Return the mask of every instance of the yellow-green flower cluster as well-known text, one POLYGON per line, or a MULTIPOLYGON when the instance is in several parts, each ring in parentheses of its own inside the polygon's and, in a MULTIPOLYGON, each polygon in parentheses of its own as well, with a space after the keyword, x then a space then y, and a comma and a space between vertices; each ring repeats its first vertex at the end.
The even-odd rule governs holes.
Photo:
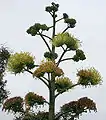
POLYGON ((71 89, 72 84, 73 85, 71 80, 67 77, 59 77, 61 78, 56 78, 55 85, 57 92, 66 91, 69 89, 71 89))
POLYGON ((8 70, 11 72, 16 74, 19 73, 23 72, 25 67, 28 69, 30 69, 34 68, 34 57, 32 56, 31 55, 29 52, 19 52, 21 53, 16 53, 10 56, 9 60, 8 61, 8 70))
POLYGON ((63 69, 59 69, 61 68, 57 67, 55 63, 51 61, 48 61, 43 63, 38 67, 40 68, 38 68, 34 71, 33 76, 40 77, 44 75, 46 73, 54 73, 56 77, 57 76, 60 76, 64 74, 62 70, 63 69))
POLYGON ((66 45, 68 49, 69 47, 71 51, 72 50, 77 50, 80 46, 80 41, 77 39, 72 35, 67 32, 63 33, 56 34, 58 35, 54 37, 53 40, 52 44, 57 47, 59 47, 63 45, 66 45))
POLYGON ((85 86, 89 86, 94 85, 101 84, 102 80, 102 78, 99 72, 94 68, 89 68, 91 69, 87 69, 83 70, 83 69, 79 71, 78 71, 77 75, 79 78, 78 83, 85 86))

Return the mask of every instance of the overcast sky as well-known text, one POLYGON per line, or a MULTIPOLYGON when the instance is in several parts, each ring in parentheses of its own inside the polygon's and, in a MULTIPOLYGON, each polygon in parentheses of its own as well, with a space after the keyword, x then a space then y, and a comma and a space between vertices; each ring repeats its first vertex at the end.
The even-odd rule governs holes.
MULTIPOLYGON (((105 79, 106 79, 105 67, 106 61, 106 54, 105 56, 106 47, 106 0, 56 0, 54 1, 60 4, 59 13, 59 17, 61 17, 63 13, 67 12, 69 16, 76 19, 77 20, 77 24, 75 28, 71 30, 69 30, 69 32, 74 34, 76 37, 82 41, 82 47, 85 52, 87 59, 83 62, 75 63, 71 61, 70 62, 61 64, 61 67, 65 69, 64 70, 67 76, 74 80, 76 79, 76 75, 77 69, 84 68, 92 67, 92 66, 96 68, 100 71, 103 78, 103 85, 92 88, 87 88, 85 89, 81 87, 78 87, 68 93, 66 93, 57 98, 56 107, 57 110, 59 110, 59 106, 63 105, 63 104, 72 100, 76 100, 80 98, 80 97, 87 96, 92 99, 97 103, 98 112, 96 113, 91 112, 93 113, 83 115, 80 119, 81 120, 90 120, 88 119, 95 120, 105 120, 106 118, 106 105, 105 107, 106 100, 105 89, 106 83, 105 79)), ((28 51, 35 55, 36 61, 38 64, 42 59, 44 50, 48 50, 47 49, 42 40, 38 37, 32 37, 26 33, 26 30, 32 25, 36 22, 46 23, 49 25, 53 24, 52 23, 52 19, 51 19, 49 14, 44 11, 46 5, 51 5, 49 4, 53 1, 51 0, 0 0, 0 44, 4 44, 9 47, 12 51, 17 52, 24 51, 28 51)), ((23 97, 27 92, 32 91, 36 92, 37 94, 44 95, 44 97, 48 99, 48 91, 45 87, 40 81, 33 79, 31 75, 26 73, 15 76, 15 75, 8 74, 5 78, 8 82, 8 86, 6 87, 10 90, 12 98, 14 96, 21 96, 23 97)), ((13 119, 11 115, 3 112, 0 112, 0 120, 11 120, 13 119)), ((57 32, 60 32, 64 27, 63 23, 59 25, 58 26, 57 32)))

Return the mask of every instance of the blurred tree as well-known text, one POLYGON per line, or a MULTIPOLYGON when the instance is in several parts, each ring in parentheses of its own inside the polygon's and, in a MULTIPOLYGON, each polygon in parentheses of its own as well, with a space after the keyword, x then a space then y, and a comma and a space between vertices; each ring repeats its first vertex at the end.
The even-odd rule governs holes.
POLYGON ((10 55, 10 54, 7 48, 2 46, 0 49, 0 107, 4 101, 8 96, 9 92, 5 89, 6 83, 7 81, 3 79, 5 71, 7 65, 8 59, 10 55))
POLYGON ((77 62, 81 60, 83 60, 82 61, 86 59, 84 52, 80 48, 81 42, 75 37, 70 33, 67 32, 68 29, 73 28, 74 28, 76 24, 76 20, 72 18, 69 18, 69 17, 65 12, 61 18, 58 18, 57 11, 58 13, 59 4, 52 2, 51 5, 46 7, 45 10, 47 12, 52 16, 53 22, 51 26, 48 26, 45 24, 36 23, 27 30, 27 33, 33 36, 40 36, 41 38, 44 42, 48 49, 49 50, 44 53, 44 59, 41 63, 40 65, 35 64, 34 60, 34 56, 32 55, 28 52, 22 52, 13 54, 9 57, 8 64, 8 70, 16 75, 24 72, 28 72, 34 77, 32 78, 37 78, 43 82, 47 87, 49 91, 49 101, 33 92, 30 92, 25 95, 25 98, 22 98, 19 96, 7 99, 4 104, 3 106, 3 110, 14 113, 15 117, 16 120, 73 120, 78 119, 80 115, 85 112, 90 111, 97 111, 96 105, 92 100, 87 97, 84 97, 79 99, 75 101, 70 102, 66 104, 61 107, 59 112, 57 114, 55 111, 55 102, 57 97, 70 89, 71 89, 79 85, 86 87, 93 86, 100 84, 101 84, 102 80, 100 73, 94 68, 84 69, 79 70, 76 75, 77 75, 78 79, 77 83, 73 83, 71 79, 65 76, 63 70, 59 67, 61 62, 71 60, 77 62), (61 32, 60 33, 56 33, 56 27, 57 23, 62 20, 63 20, 66 25, 66 28, 61 32), (43 106, 46 105, 47 103, 49 107, 47 111, 40 111, 40 110, 35 112, 35 108, 39 108, 39 106, 43 106), (73 56, 69 58, 65 58, 65 56, 64 56, 67 52, 71 52, 71 50, 74 54, 73 56), (62 49, 61 51, 61 55, 60 55, 56 52, 56 48, 58 48, 62 49), (52 36, 48 36, 46 33, 50 30, 52 31, 52 36), (48 41, 49 39, 50 43, 48 41))

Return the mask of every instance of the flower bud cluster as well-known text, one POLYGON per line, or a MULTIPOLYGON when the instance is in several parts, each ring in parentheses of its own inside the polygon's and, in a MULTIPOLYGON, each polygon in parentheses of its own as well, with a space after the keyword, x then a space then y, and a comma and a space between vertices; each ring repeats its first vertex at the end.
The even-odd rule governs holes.
POLYGON ((64 22, 67 23, 68 27, 70 28, 74 28, 76 24, 76 20, 72 18, 68 18, 70 17, 65 13, 63 13, 64 22))
POLYGON ((51 4, 51 6, 47 6, 45 9, 45 11, 49 12, 50 13, 57 12, 59 7, 59 4, 55 4, 53 1, 51 4))
MULTIPOLYGON (((65 18, 64 20, 65 24, 66 22, 69 28, 74 28, 76 23, 76 20, 72 18, 65 18)), ((65 17, 66 17, 66 16, 65 15, 65 17)))
POLYGON ((42 31, 46 31, 44 30, 48 31, 49 29, 46 24, 35 23, 34 25, 30 27, 27 31, 27 33, 32 35, 33 36, 37 35, 37 33, 41 30, 42 31))
POLYGON ((73 60, 77 62, 80 60, 85 60, 86 59, 85 55, 83 51, 78 49, 77 51, 76 49, 76 54, 74 55, 73 60))
POLYGON ((63 18, 65 19, 69 18, 68 14, 64 13, 63 14, 63 18))
POLYGON ((56 53, 53 54, 52 52, 45 52, 44 55, 44 57, 51 60, 52 58, 56 59, 58 56, 58 54, 56 53))

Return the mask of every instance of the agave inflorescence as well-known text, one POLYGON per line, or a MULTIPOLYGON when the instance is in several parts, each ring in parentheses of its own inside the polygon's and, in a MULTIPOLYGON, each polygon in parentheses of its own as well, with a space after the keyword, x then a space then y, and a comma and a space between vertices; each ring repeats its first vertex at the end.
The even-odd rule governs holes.
POLYGON ((60 76, 64 74, 62 70, 63 69, 59 69, 61 68, 57 67, 55 63, 51 61, 48 61, 43 63, 38 67, 40 68, 38 68, 34 71, 33 76, 40 77, 41 77, 46 73, 54 73, 56 77, 57 76, 60 76))
POLYGON ((43 105, 45 101, 45 99, 43 97, 36 94, 32 92, 28 92, 30 93, 26 94, 25 99, 25 104, 28 106, 32 107, 38 105, 43 105))
POLYGON ((67 45, 65 46, 71 50, 77 50, 80 46, 80 41, 77 39, 72 35, 67 32, 63 33, 56 34, 58 35, 54 37, 53 40, 52 44, 57 47, 59 47, 63 45, 67 45))
POLYGON ((56 78, 55 83, 55 85, 57 92, 66 91, 71 88, 71 87, 73 84, 71 80, 67 77, 58 77, 60 78, 56 78))
POLYGON ((23 72, 25 68, 30 69, 31 69, 35 67, 34 64, 34 57, 32 56, 31 55, 29 52, 19 52, 21 53, 16 53, 10 56, 9 60, 8 61, 8 70, 11 72, 16 74, 19 73, 23 72))
POLYGON ((77 76, 79 77, 78 82, 80 84, 84 86, 89 86, 94 85, 101 84, 102 80, 102 78, 99 72, 94 68, 90 68, 88 69, 83 70, 85 69, 83 69, 78 71, 77 76))
POLYGON ((7 99, 3 105, 3 109, 1 109, 9 112, 11 111, 15 113, 19 112, 23 112, 24 111, 23 108, 23 99, 20 97, 12 97, 14 98, 7 99))

